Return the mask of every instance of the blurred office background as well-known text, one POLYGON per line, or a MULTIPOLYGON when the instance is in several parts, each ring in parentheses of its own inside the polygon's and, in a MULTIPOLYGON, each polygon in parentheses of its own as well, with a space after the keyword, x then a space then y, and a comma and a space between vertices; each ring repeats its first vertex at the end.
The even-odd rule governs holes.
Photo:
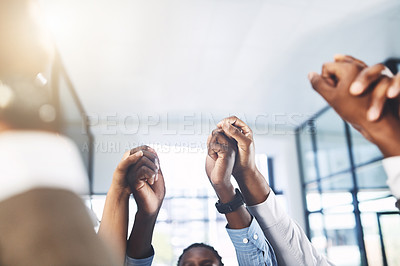
MULTIPOLYGON (((300 0, 263 1, 259 0, 176 0, 116 1, 94 0, 40 0, 47 24, 56 42, 59 54, 55 66, 54 79, 59 91, 61 108, 68 126, 63 130, 74 139, 82 152, 90 176, 91 194, 84 199, 100 219, 105 198, 115 168, 125 150, 143 144, 151 145, 158 151, 166 182, 167 193, 155 230, 154 244, 156 252, 155 265, 173 265, 183 248, 194 242, 207 242, 220 252, 226 265, 236 265, 234 250, 225 231, 225 220, 214 208, 216 197, 205 174, 206 139, 219 120, 230 115, 237 115, 254 129, 258 167, 271 183, 284 209, 303 227, 318 250, 325 253, 336 265, 400 265, 398 253, 400 246, 400 217, 386 184, 379 151, 352 128, 343 122, 312 89, 307 79, 308 71, 319 71, 323 62, 331 61, 335 53, 350 54, 372 64, 400 57, 400 2, 396 0, 338 0, 334 1, 300 0)), ((135 205, 132 199, 130 215, 134 219, 135 205)))

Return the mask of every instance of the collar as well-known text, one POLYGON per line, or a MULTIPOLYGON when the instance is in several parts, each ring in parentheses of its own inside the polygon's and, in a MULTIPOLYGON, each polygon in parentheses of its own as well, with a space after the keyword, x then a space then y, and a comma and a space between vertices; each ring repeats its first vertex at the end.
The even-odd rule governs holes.
POLYGON ((5 131, 0 134, 0 201, 10 197, 38 187, 53 188, 69 190, 82 195, 88 193, 88 177, 79 152, 74 143, 68 138, 50 132, 17 130, 15 131, 5 131))

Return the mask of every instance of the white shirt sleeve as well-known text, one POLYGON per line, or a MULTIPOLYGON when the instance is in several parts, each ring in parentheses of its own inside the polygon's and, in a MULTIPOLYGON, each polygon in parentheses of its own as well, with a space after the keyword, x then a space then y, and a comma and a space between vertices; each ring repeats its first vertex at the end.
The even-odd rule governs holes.
POLYGON ((382 161, 383 166, 388 177, 387 183, 391 191, 392 195, 396 197, 398 199, 400 199, 400 156, 394 156, 396 157, 391 157, 387 158, 382 161))
POLYGON ((299 225, 289 217, 276 200, 276 197, 272 189, 266 201, 257 205, 252 206, 248 206, 250 213, 255 217, 264 233, 274 250, 278 261, 278 265, 286 265, 290 266, 294 265, 299 266, 306 266, 319 265, 317 266, 333 265, 325 256, 319 253, 311 243, 299 225))

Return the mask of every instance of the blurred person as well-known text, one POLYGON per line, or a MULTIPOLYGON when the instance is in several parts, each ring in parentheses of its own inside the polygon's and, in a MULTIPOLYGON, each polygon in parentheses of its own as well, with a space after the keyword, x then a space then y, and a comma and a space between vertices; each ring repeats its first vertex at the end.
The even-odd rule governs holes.
POLYGON ((115 265, 113 256, 94 232, 92 223, 86 208, 78 194, 88 193, 88 179, 78 150, 71 140, 58 134, 59 121, 55 103, 47 80, 52 61, 53 45, 45 35, 37 20, 39 16, 37 2, 24 0, 2 0, 0 6, 0 182, 0 265, 98 265, 102 264, 115 265))
POLYGON ((249 212, 254 216, 272 247, 275 252, 278 265, 286 265, 290 266, 295 265, 301 266, 320 265, 333 265, 326 257, 318 252, 309 240, 300 226, 287 215, 277 201, 274 193, 265 178, 258 170, 255 163, 255 148, 252 130, 242 121, 238 118, 234 116, 223 119, 217 126, 227 137, 235 142, 237 146, 237 152, 232 172, 233 176, 237 182, 242 193, 249 212))
POLYGON ((383 165, 388 177, 388 185, 392 193, 397 199, 396 207, 400 208, 400 136, 399 101, 400 79, 399 74, 394 77, 380 64, 369 67, 363 62, 350 56, 338 55, 335 58, 335 62, 325 63, 322 69, 321 75, 313 72, 309 74, 309 79, 313 87, 343 119, 347 121, 367 139, 378 147, 384 156, 383 165))

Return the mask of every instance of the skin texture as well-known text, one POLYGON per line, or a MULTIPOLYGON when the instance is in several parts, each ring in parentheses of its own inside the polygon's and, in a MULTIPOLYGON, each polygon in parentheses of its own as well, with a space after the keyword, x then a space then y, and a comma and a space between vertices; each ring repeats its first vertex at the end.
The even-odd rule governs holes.
POLYGON ((140 146, 125 153, 122 159, 114 172, 111 186, 107 194, 102 220, 99 230, 99 235, 110 247, 119 258, 119 262, 123 265, 125 258, 125 254, 133 258, 142 258, 149 257, 152 253, 151 242, 156 219, 165 195, 165 186, 164 179, 159 164, 159 160, 155 151, 151 148, 147 146, 140 146), (134 195, 138 210, 135 216, 135 221, 128 242, 126 241, 128 224, 128 211, 130 194, 134 195))
POLYGON ((270 189, 268 182, 266 180, 258 170, 255 164, 255 149, 253 135, 252 131, 245 123, 235 116, 231 116, 222 120, 217 126, 227 137, 236 143, 237 147, 237 152, 233 169, 233 175, 237 182, 243 195, 247 205, 255 205, 265 201, 269 195, 270 189))
POLYGON ((372 93, 372 99, 367 114, 367 119, 371 121, 377 121, 382 116, 385 105, 395 104, 396 114, 400 115, 399 101, 400 103, 400 73, 393 77, 391 73, 385 74, 386 78, 381 82, 383 76, 382 71, 387 72, 391 72, 382 64, 377 64, 372 66, 368 66, 363 62, 357 59, 347 55, 335 55, 335 62, 347 62, 351 63, 358 62, 363 68, 361 71, 352 83, 349 89, 351 95, 358 96, 368 93, 372 93))
POLYGON ((213 252, 203 247, 194 247, 189 250, 183 255, 180 264, 179 262, 179 266, 218 266, 219 264, 218 258, 213 254, 213 252))
MULTIPOLYGON (((384 109, 383 114, 378 121, 371 121, 367 116, 369 108, 374 101, 374 93, 365 93, 355 97, 350 94, 350 86, 356 78, 366 67, 358 61, 346 60, 348 61, 341 61, 325 63, 322 68, 321 75, 314 72, 309 73, 310 81, 313 87, 343 119, 350 123, 355 128, 361 132, 363 136, 378 146, 385 157, 400 155, 400 137, 398 133, 400 129, 400 125, 398 117, 393 108, 388 107, 384 109)), ((382 86, 391 82, 390 78, 382 75, 379 81, 379 85, 382 86)))
MULTIPOLYGON (((221 129, 215 129, 208 138, 207 142, 208 150, 208 155, 206 159, 206 173, 221 203, 227 203, 233 200, 235 196, 234 188, 230 180, 234 166, 237 147, 235 142, 226 136, 221 129)), ((252 218, 243 204, 239 208, 232 212, 225 214, 228 223, 228 227, 232 229, 241 229, 250 226, 252 218)))
POLYGON ((165 195, 165 187, 164 178, 160 166, 158 157, 154 149, 147 146, 142 146, 132 150, 131 153, 132 154, 142 151, 144 155, 138 162, 136 165, 132 166, 128 173, 127 179, 135 199, 138 210, 135 217, 135 221, 128 241, 127 250, 127 255, 137 259, 149 257, 153 252, 151 244, 155 223, 165 195))

